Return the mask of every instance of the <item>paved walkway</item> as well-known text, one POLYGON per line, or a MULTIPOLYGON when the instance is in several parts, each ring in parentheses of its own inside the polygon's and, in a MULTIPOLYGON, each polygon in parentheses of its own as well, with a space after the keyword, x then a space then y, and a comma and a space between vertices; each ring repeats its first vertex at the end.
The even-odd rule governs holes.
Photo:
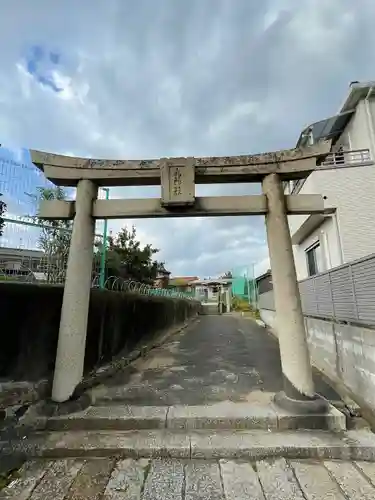
POLYGON ((49 461, 29 461, 20 472, 19 478, 15 480, 6 488, 0 492, 0 500, 143 500, 319 500, 373 500, 375 496, 375 464, 363 462, 308 461, 264 460, 253 463, 224 460, 217 461, 147 460, 118 460, 105 458, 85 461, 76 459, 49 461))
MULTIPOLYGON (((65 454, 48 456, 78 456, 83 457, 51 461, 36 460, 27 462, 15 480, 0 492, 0 499, 37 500, 47 499, 60 500, 199 500, 233 500, 252 499, 259 500, 366 499, 375 498, 375 464, 357 462, 333 462, 288 461, 282 458, 249 462, 251 453, 247 454, 245 460, 210 460, 215 454, 208 455, 206 460, 197 460, 205 455, 197 455, 192 460, 174 459, 145 459, 83 458, 85 450, 99 448, 85 439, 82 445, 79 440, 80 432, 69 432, 61 441, 59 431, 50 435, 60 440, 65 454), (71 439, 75 453, 66 454, 66 444, 71 439)), ((112 410, 124 411, 125 405, 133 405, 159 411, 162 407, 180 405, 212 405, 219 402, 249 403, 256 408, 267 405, 274 393, 282 389, 282 375, 277 341, 256 323, 236 315, 204 316, 181 332, 170 337, 167 342, 93 390, 96 406, 87 411, 112 410)), ((129 430, 127 434, 112 432, 113 456, 122 456, 121 440, 135 431, 129 430)), ((316 378, 316 390, 332 401, 340 398, 322 380, 316 378)), ((286 432, 272 435, 266 429, 264 433, 275 447, 274 437, 278 436, 278 449, 291 439, 286 432)), ((163 430, 160 439, 189 439, 184 432, 175 437, 173 429, 168 432, 163 430)), ((209 438, 209 446, 223 443, 223 435, 214 430, 215 439, 209 438)), ((146 431, 151 437, 144 447, 157 446, 157 439, 152 438, 152 431, 146 431)), ((99 425, 91 434, 103 438, 99 425)), ((188 441, 186 457, 191 456, 192 445, 188 441)), ((250 439, 249 450, 258 445, 250 439)), ((106 439, 104 449, 110 445, 106 439)), ((201 433, 197 442, 202 443, 201 433)), ((345 459, 355 455, 344 455, 345 459)), ((185 456, 179 452, 178 457, 185 456)), ((157 453, 150 456, 161 456, 157 453)))
MULTIPOLYGON (((176 335, 170 337, 164 345, 149 352, 147 356, 139 360, 94 391, 102 401, 106 399, 114 403, 116 399, 123 404, 142 405, 204 405, 223 401, 268 403, 273 394, 282 389, 282 376, 278 344, 275 338, 253 321, 236 315, 224 315, 220 316, 201 316, 199 321, 176 335)), ((318 377, 316 377, 316 389, 328 399, 339 400, 339 396, 318 377)))

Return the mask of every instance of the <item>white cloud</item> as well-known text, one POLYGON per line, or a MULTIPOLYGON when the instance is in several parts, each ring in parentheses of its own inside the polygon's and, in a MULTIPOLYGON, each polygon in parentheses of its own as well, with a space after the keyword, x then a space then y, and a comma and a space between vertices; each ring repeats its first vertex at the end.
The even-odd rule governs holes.
POLYGON ((209 128, 208 134, 211 138, 215 138, 219 139, 219 135, 225 134, 229 130, 237 126, 241 126, 241 119, 251 116, 253 117, 255 123, 262 120, 261 113, 261 108, 260 103, 249 101, 248 102, 236 103, 230 107, 230 109, 217 119, 209 128))

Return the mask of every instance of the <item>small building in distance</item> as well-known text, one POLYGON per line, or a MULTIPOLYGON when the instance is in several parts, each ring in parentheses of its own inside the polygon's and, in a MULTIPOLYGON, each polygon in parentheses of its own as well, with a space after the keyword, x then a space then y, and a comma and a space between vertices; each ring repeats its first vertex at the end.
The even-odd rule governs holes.
POLYGON ((156 288, 165 289, 169 287, 170 274, 172 274, 168 271, 164 270, 159 272, 154 282, 154 285, 156 288))
POLYGON ((231 290, 232 278, 220 278, 206 279, 200 280, 198 278, 190 283, 194 289, 195 293, 195 297, 205 303, 210 302, 217 302, 221 294, 227 290, 231 290))
POLYGON ((179 276, 175 277, 169 278, 168 288, 171 288, 178 292, 181 292, 190 294, 194 291, 192 286, 191 283, 198 279, 200 279, 196 276, 179 276))
POLYGON ((15 272, 23 270, 35 271, 39 270, 41 260, 44 256, 44 252, 40 250, 32 250, 20 248, 0 247, 0 268, 4 271, 11 271, 15 272))

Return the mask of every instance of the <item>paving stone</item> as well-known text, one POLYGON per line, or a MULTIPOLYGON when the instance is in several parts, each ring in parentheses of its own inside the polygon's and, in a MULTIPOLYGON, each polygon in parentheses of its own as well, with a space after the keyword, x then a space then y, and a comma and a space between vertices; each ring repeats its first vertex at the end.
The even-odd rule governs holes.
POLYGON ((44 457, 55 458, 63 456, 90 457, 119 456, 132 458, 151 457, 159 457, 190 458, 190 438, 186 434, 180 433, 172 433, 165 431, 144 431, 119 431, 95 432, 93 431, 55 432, 50 433, 48 437, 43 443, 39 451, 44 457))
POLYGON ((264 497, 261 486, 256 473, 250 463, 244 463, 224 460, 220 460, 221 477, 222 477, 224 491, 226 500, 246 500, 250 499, 255 500, 264 500, 264 497))
POLYGON ((167 418, 167 427, 173 429, 266 429, 277 429, 277 418, 275 410, 268 406, 260 406, 247 403, 222 402, 217 404, 196 406, 174 406, 170 407, 167 418))
POLYGON ((186 465, 185 474, 186 487, 185 492, 185 500, 224 500, 224 494, 221 481, 219 465, 214 462, 192 461, 186 465))
POLYGON ((18 477, 11 482, 7 487, 0 491, 0 500, 16 499, 19 500, 28 500, 33 490, 49 468, 50 463, 42 460, 32 460, 27 462, 22 466, 17 475, 18 477))
POLYGON ((178 460, 153 460, 152 464, 144 486, 142 500, 183 500, 184 473, 184 466, 182 462, 178 460))
POLYGON ((373 500, 375 496, 375 490, 365 478, 353 464, 349 462, 344 462, 326 461, 323 463, 332 476, 337 482, 344 493, 351 500, 373 500))
POLYGON ((220 460, 219 462, 196 460, 183 461, 179 459, 128 459, 117 461, 113 458, 84 460, 30 461, 21 468, 20 477, 0 492, 0 500, 60 500, 162 500, 204 500, 269 500, 278 499, 303 500, 351 500, 375 498, 375 489, 371 483, 374 478, 375 463, 363 462, 325 461, 272 459, 259 460, 252 464, 248 461, 220 460))
POLYGON ((278 459, 273 461, 260 461, 256 463, 257 472, 266 500, 305 500, 301 490, 296 480, 292 469, 288 464, 285 459, 278 459))
POLYGON ((361 471, 370 482, 375 488, 375 464, 373 463, 368 462, 364 462, 360 461, 362 462, 355 462, 355 464, 361 471))
POLYGON ((132 459, 126 459, 118 462, 108 482, 101 500, 139 500, 141 495, 142 490, 147 469, 149 466, 149 460, 144 460, 136 461, 132 459))
POLYGON ((103 492, 105 489, 112 471, 114 467, 115 463, 114 459, 92 459, 85 462, 71 486, 67 495, 63 500, 101 500, 103 492))
POLYGON ((97 406, 91 407, 83 412, 76 413, 62 417, 57 417, 49 419, 47 425, 49 429, 56 430, 63 430, 67 429, 72 430, 106 430, 110 429, 119 430, 148 429, 157 429, 166 427, 166 419, 168 407, 119 405, 119 406, 114 405, 112 406, 97 406))
POLYGON ((325 467, 321 463, 305 461, 291 461, 290 463, 294 470, 296 477, 305 496, 306 500, 320 500, 324 499, 337 500, 346 500, 343 494, 341 493, 337 483, 333 480, 325 467))
POLYGON ((58 460, 51 463, 43 477, 30 496, 30 500, 44 500, 48 499, 55 500, 64 500, 64 498, 68 492, 73 481, 79 472, 83 465, 83 461, 71 459, 65 460, 58 460))

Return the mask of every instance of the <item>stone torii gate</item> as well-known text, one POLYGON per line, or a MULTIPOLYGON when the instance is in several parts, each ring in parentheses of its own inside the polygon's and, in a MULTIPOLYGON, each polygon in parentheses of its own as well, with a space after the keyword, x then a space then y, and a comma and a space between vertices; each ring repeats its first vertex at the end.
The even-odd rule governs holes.
POLYGON ((32 162, 40 168, 48 179, 60 186, 76 186, 76 201, 42 201, 39 216, 46 219, 73 219, 73 229, 67 267, 52 393, 52 400, 59 403, 67 401, 73 396, 76 387, 82 379, 91 281, 95 219, 254 215, 265 215, 267 236, 273 279, 281 360, 284 379, 284 391, 276 395, 275 400, 280 406, 300 412, 319 413, 326 410, 327 405, 315 392, 292 250, 287 214, 308 214, 325 212, 322 195, 284 195, 283 182, 307 177, 324 159, 330 152, 330 141, 300 149, 292 149, 262 154, 224 157, 182 158, 163 158, 155 160, 130 161, 90 159, 65 156, 31 150, 32 162), (224 183, 240 183, 245 182, 262 182, 263 195, 241 196, 195 197, 195 184, 224 183), (119 199, 105 200, 97 199, 98 186, 138 186, 142 185, 161 185, 161 199, 119 199))

